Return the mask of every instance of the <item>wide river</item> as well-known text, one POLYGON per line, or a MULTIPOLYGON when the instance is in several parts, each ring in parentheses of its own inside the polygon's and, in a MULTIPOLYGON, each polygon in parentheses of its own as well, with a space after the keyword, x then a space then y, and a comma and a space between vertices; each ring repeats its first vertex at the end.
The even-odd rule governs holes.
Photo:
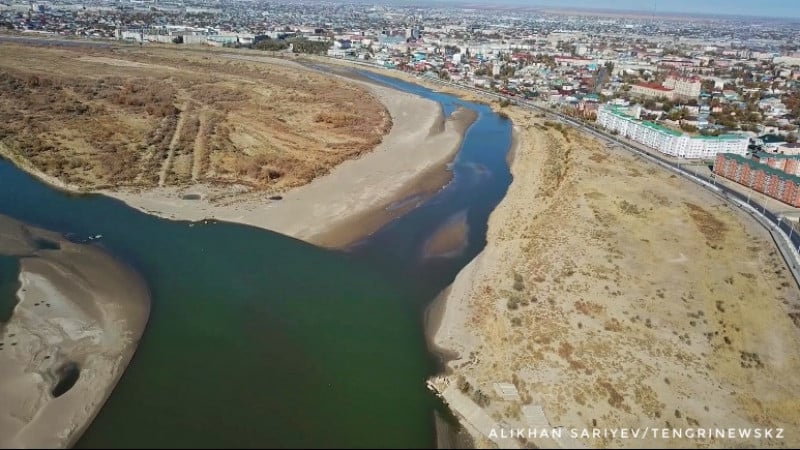
MULTIPOLYGON (((442 405, 425 387, 425 380, 440 367, 426 346, 422 316, 427 305, 484 246, 488 216, 507 191, 511 178, 505 158, 511 142, 511 125, 488 108, 383 76, 362 74, 389 85, 440 102, 448 114, 460 104, 479 111, 479 119, 470 127, 453 167, 454 180, 435 196, 347 251, 327 251, 275 233, 237 224, 169 221, 142 213, 101 195, 71 195, 54 190, 0 159, 0 213, 81 241, 91 235, 104 235, 97 243, 141 273, 147 281, 153 297, 151 317, 136 355, 106 404, 77 447, 431 447, 435 444, 433 412, 442 405), (423 247, 434 231, 458 214, 466 214, 469 229, 466 250, 450 258, 424 258, 423 247)), ((0 321, 10 312, 16 287, 16 260, 0 259, 0 321)))

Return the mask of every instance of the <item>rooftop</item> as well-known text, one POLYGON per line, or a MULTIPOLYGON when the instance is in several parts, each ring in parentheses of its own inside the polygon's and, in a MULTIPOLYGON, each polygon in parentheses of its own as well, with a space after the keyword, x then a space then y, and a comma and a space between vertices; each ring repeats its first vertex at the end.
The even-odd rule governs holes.
POLYGON ((674 90, 667 88, 658 83, 638 83, 634 86, 642 87, 665 92, 670 92, 674 90))
POLYGON ((677 131, 661 125, 653 122, 647 121, 642 121, 641 123, 642 125, 657 131, 679 137, 683 135, 683 133, 677 131))
POLYGON ((606 106, 605 109, 617 116, 628 120, 635 121, 651 129, 677 137, 686 136, 693 139, 716 140, 739 140, 748 139, 747 137, 735 134, 725 134, 717 136, 706 136, 700 135, 694 136, 690 136, 678 131, 650 121, 639 121, 622 110, 626 109, 619 106, 606 106))
POLYGON ((785 159, 800 159, 800 154, 784 154, 765 152, 755 152, 752 156, 759 158, 764 158, 785 159))
POLYGON ((700 139, 704 139, 709 140, 707 139, 726 140, 739 140, 750 139, 745 136, 740 135, 736 134, 722 134, 717 136, 706 135, 702 135, 692 136, 692 138, 700 139))
POLYGON ((748 165, 751 169, 764 171, 768 175, 775 176, 783 180, 792 182, 799 186, 800 186, 800 177, 782 171, 768 166, 768 165, 760 163, 752 159, 737 154, 729 153, 721 153, 720 155, 726 159, 735 161, 741 164, 748 165))

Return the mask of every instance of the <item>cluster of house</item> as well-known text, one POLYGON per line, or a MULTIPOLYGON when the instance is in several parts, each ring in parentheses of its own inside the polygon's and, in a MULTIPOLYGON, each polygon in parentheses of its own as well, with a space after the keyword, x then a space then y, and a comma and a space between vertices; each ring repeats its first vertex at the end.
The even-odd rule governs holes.
POLYGON ((778 200, 794 207, 800 207, 800 155, 765 154, 760 152, 748 157, 739 154, 723 153, 717 155, 714 167, 714 173, 748 187, 769 197, 778 200))

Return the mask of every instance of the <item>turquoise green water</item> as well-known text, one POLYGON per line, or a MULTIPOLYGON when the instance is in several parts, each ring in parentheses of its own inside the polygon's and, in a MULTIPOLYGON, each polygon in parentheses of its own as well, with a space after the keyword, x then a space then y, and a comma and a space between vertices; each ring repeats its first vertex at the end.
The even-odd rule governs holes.
MULTIPOLYGON (((0 160, 0 212, 41 227, 62 232, 78 242, 90 235, 103 234, 100 245, 141 273, 147 281, 154 300, 149 324, 134 359, 103 410, 79 442, 77 447, 339 447, 430 447, 434 445, 433 412, 441 403, 425 389, 425 379, 437 370, 437 362, 426 349, 422 321, 424 307, 484 245, 487 218, 511 182, 504 156, 510 144, 510 126, 484 106, 468 105, 480 111, 479 120, 471 127, 454 167, 454 181, 434 198, 346 252, 326 251, 268 231, 228 223, 189 224, 158 219, 101 196, 74 196, 56 192, 0 160), (471 240, 465 252, 457 258, 426 260, 421 257, 425 239, 454 213, 467 209, 471 240)), ((393 80, 381 80, 441 102, 449 113, 462 101, 393 80)), ((0 296, 7 296, 10 281, 0 278, 0 296)))

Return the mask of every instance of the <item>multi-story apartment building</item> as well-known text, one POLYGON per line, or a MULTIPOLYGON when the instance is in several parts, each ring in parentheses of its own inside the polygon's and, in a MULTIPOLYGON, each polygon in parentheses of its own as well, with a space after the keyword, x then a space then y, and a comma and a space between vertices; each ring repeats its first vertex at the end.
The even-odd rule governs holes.
POLYGON ((632 95, 656 98, 663 97, 667 98, 669 100, 673 100, 675 96, 674 90, 665 87, 657 83, 637 83, 632 86, 630 91, 632 95))
POLYGON ((741 155, 726 153, 722 153, 717 155, 714 167, 714 173, 734 181, 794 207, 800 207, 800 177, 789 174, 741 155))
POLYGON ((673 96, 688 99, 692 98, 696 99, 701 95, 701 81, 699 77, 691 77, 669 76, 662 85, 666 88, 673 90, 673 96))
POLYGON ((800 176, 800 155, 796 154, 779 154, 762 152, 758 152, 753 155, 753 159, 772 168, 776 169, 791 175, 796 175, 800 176))
POLYGON ((624 109, 608 105, 604 105, 598 110, 597 123, 608 130, 669 155, 685 158, 693 158, 711 159, 720 153, 729 153, 745 155, 748 149, 749 139, 745 136, 731 134, 716 136, 693 136, 670 129, 652 122, 639 120, 627 114, 624 109))

